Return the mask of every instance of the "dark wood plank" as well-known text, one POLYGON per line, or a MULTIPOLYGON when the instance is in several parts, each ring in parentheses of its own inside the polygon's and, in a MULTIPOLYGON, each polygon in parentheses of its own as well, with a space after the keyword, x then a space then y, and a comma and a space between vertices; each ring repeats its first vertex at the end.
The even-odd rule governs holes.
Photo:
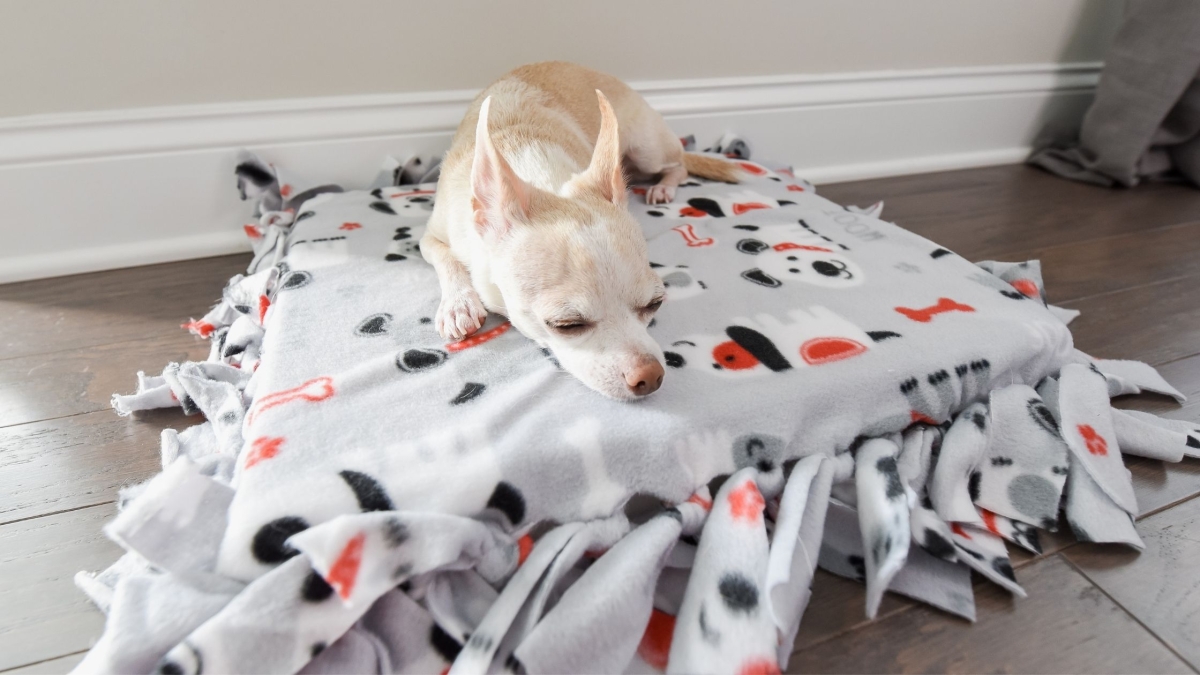
MULTIPOLYGON (((865 615, 865 587, 862 583, 843 578, 818 569, 812 585, 812 596, 803 618, 794 644, 796 650, 803 649, 861 626, 873 623, 865 615)), ((897 594, 886 593, 875 620, 880 621, 900 611, 915 606, 915 602, 897 594)))
POLYGON ((1200 353, 1200 276, 1192 276, 1062 304, 1080 310, 1083 314, 1071 324, 1077 348, 1096 357, 1140 360, 1153 364, 1165 363, 1200 353))
POLYGON ((1200 422, 1200 354, 1155 366, 1159 373, 1173 386, 1189 399, 1183 404, 1178 403, 1171 397, 1149 394, 1119 397, 1113 400, 1115 406, 1124 409, 1138 410, 1176 419, 1181 419, 1200 422))
POLYGON ((73 584, 73 576, 79 570, 102 570, 119 557, 121 550, 102 535, 101 526, 115 514, 114 506, 109 504, 0 526, 0 669, 25 665, 85 650, 99 637, 103 628, 103 616, 73 584))
POLYGON ((978 620, 975 625, 920 606, 793 654, 788 673, 999 672, 1040 673, 1191 673, 1189 667, 1096 587, 1057 556, 1023 568, 1017 575, 1030 597, 1017 601, 993 584, 979 584, 976 589, 978 620))
POLYGON ((1147 547, 1141 554, 1122 547, 1079 545, 1065 554, 1090 580, 1101 588, 1195 667, 1200 669, 1200 563, 1200 500, 1195 499, 1139 522, 1137 528, 1147 547))
POLYGON ((72 671, 84 657, 85 652, 73 654, 40 662, 26 666, 4 671, 5 675, 64 675, 72 671))
POLYGON ((1022 252, 1018 257, 1022 259, 1037 259, 1042 262, 1043 276, 1050 302, 1059 303, 1163 281, 1169 279, 1200 274, 1200 221, 1141 232, 1022 252))
POLYGON ((1100 237, 1137 233, 1181 223, 1200 221, 1200 192, 1182 185, 1146 184, 1132 190, 1113 190, 1064 180, 1028 166, 1014 165, 817 187, 818 193, 839 203, 867 205, 881 199, 885 201, 884 218, 930 239, 970 259, 1009 259, 1033 248, 1075 244, 1100 237))
POLYGON ((10 404, 0 410, 0 427, 88 412, 110 409, 110 399, 113 393, 132 393, 136 387, 136 373, 140 370, 156 375, 171 361, 202 360, 208 356, 209 343, 178 328, 173 332, 141 340, 0 360, 0 399, 10 404))
POLYGON ((1165 508, 1200 495, 1200 460, 1189 457, 1178 463, 1169 463, 1150 459, 1126 456, 1126 465, 1132 475, 1134 489, 1138 504, 1139 519, 1153 514, 1165 508))
POLYGON ((1042 547, 1042 553, 1035 555, 1027 550, 1012 544, 1006 544, 1013 567, 1018 570, 1036 562, 1053 556, 1065 549, 1076 544, 1076 540, 1065 519, 1060 515, 1057 531, 1039 530, 1038 534, 1040 543, 1042 547))
POLYGON ((201 317, 219 297, 225 282, 234 274, 243 273, 250 259, 249 255, 234 255, 4 285, 0 289, 0 358, 10 358, 126 341, 173 333, 190 317, 201 317))
POLYGON ((202 417, 186 417, 178 410, 148 411, 124 419, 106 410, 49 421, 33 423, 0 429, 0 524, 22 519, 112 501, 120 487, 147 479, 161 469, 159 448, 161 431, 165 427, 180 429, 204 421, 202 417))

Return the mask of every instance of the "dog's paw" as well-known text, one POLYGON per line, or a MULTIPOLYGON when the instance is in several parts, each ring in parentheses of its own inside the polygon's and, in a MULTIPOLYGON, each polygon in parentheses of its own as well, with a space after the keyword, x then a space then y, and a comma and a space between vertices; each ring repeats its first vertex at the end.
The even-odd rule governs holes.
POLYGON ((675 197, 676 187, 658 184, 647 189, 645 197, 646 203, 651 205, 671 203, 675 197))
POLYGON ((435 319, 436 329, 443 338, 450 341, 458 341, 476 332, 483 324, 487 316, 487 312, 476 292, 472 289, 468 289, 450 296, 443 295, 435 319))

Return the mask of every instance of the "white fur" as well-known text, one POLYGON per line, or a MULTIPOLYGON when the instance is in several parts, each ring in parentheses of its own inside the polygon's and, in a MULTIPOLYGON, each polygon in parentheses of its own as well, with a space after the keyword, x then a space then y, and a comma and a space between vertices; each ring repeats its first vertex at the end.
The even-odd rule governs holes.
POLYGON ((659 116, 636 93, 614 78, 570 64, 548 63, 521 67, 489 86, 470 106, 444 162, 434 211, 420 249, 437 270, 443 293, 435 324, 445 339, 460 340, 479 329, 488 311, 506 315, 520 332, 553 351, 562 367, 592 388, 615 399, 632 399, 654 391, 663 378, 663 353, 645 329, 665 291, 660 277, 650 269, 641 228, 625 208, 626 193, 622 169, 660 176, 659 184, 646 193, 651 204, 671 201, 676 187, 687 175, 682 147, 659 116), (578 318, 584 322, 581 331, 562 327, 578 318))

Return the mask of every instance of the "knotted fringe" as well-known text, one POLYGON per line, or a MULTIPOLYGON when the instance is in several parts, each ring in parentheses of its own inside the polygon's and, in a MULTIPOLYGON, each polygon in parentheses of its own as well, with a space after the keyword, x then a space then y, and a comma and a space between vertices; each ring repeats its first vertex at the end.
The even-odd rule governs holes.
MULTIPOLYGON (((100 575, 78 574, 75 582, 109 616, 106 631, 76 672, 488 672, 777 672, 786 666, 817 568, 866 582, 866 614, 873 617, 888 589, 974 621, 971 569, 1022 597, 1005 542, 1039 553, 1039 529, 1057 530, 1061 514, 1078 540, 1143 547, 1132 522, 1139 509, 1121 452, 1172 462, 1200 455, 1198 425, 1110 408, 1109 397, 1148 391, 1184 398, 1145 363, 1093 359, 1083 354, 1035 387, 1016 385, 960 394, 957 415, 945 409, 895 435, 858 439, 850 448, 806 457, 782 466, 744 468, 721 482, 714 498, 706 487, 683 503, 529 532, 509 532, 497 522, 438 513, 382 510, 339 516, 313 526, 280 524, 264 547, 280 564, 255 580, 234 579, 217 572, 229 506, 236 497, 233 468, 272 454, 270 444, 242 437, 243 420, 253 413, 255 372, 276 291, 308 282, 281 262, 299 197, 333 188, 305 186, 250 157, 238 169, 243 193, 259 198, 260 221, 246 229, 256 248, 250 275, 233 277, 213 311, 186 326, 214 343, 207 362, 168 365, 159 377, 139 373, 136 394, 112 398, 119 414, 174 405, 208 420, 181 433, 163 431, 163 474, 122 492, 119 515, 105 530, 128 553, 100 575), (252 626, 263 641, 229 640, 252 626)), ((1038 265, 986 262, 982 266, 1028 297, 1045 300, 1038 265)))

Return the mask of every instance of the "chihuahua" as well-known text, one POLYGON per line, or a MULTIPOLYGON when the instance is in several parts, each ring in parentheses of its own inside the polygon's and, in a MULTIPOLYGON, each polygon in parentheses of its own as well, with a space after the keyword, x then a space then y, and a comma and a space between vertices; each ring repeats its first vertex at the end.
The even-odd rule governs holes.
POLYGON ((672 202, 677 187, 689 175, 738 183, 742 170, 720 158, 687 153, 661 117, 637 93, 616 78, 570 63, 549 62, 522 66, 483 89, 470 106, 443 161, 434 208, 419 249, 436 270, 442 291, 435 326, 444 339, 458 341, 480 329, 489 311, 506 316, 519 331, 553 353, 563 368, 594 390, 619 401, 640 398, 658 390, 664 377, 663 351, 646 330, 665 297, 663 281, 649 266, 643 232, 627 209, 625 175, 658 178, 644 195, 648 204, 672 202))

